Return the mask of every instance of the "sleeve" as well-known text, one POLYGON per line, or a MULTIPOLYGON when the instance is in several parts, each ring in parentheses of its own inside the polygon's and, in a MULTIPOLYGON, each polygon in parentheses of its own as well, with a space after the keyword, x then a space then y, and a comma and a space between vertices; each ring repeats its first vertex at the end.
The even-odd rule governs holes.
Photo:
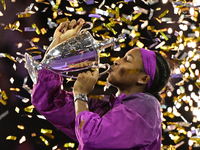
POLYGON ((88 148, 105 149, 128 149, 136 147, 141 147, 150 145, 154 141, 158 138, 157 121, 150 125, 143 117, 141 117, 138 113, 124 105, 120 104, 108 112, 102 117, 97 114, 90 112, 84 111, 78 114, 75 121, 75 130, 78 141, 83 145, 88 148))
POLYGON ((46 119, 59 129, 66 134, 71 138, 76 141, 77 141, 75 133, 75 111, 73 99, 73 93, 62 90, 61 89, 61 85, 63 81, 63 80, 62 76, 53 73, 48 70, 43 69, 38 72, 38 77, 37 84, 34 85, 33 90, 31 101, 34 106, 39 113, 46 117, 46 119))

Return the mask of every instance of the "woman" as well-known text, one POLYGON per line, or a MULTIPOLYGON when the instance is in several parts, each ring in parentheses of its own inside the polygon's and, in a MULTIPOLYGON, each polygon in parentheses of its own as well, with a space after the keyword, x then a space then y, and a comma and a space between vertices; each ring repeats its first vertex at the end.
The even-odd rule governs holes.
MULTIPOLYGON (((158 93, 166 84, 170 75, 170 70, 167 62, 160 54, 155 52, 137 48, 133 48, 122 58, 116 60, 109 71, 107 81, 118 89, 118 97, 111 95, 109 98, 105 96, 98 99, 87 99, 87 95, 93 90, 98 78, 98 71, 82 73, 78 74, 78 79, 74 82, 73 92, 68 92, 60 89, 63 79, 62 77, 47 70, 43 69, 39 71, 37 84, 34 85, 32 96, 32 103, 39 112, 43 115, 54 125, 70 137, 79 142, 79 150, 96 150, 100 149, 107 150, 115 149, 126 150, 161 150, 161 125, 160 98, 158 93)), ((58 36, 62 32, 63 34, 51 45, 52 47, 76 34, 81 29, 85 22, 82 18, 78 22, 74 20, 62 23, 55 31, 54 38, 58 36)))

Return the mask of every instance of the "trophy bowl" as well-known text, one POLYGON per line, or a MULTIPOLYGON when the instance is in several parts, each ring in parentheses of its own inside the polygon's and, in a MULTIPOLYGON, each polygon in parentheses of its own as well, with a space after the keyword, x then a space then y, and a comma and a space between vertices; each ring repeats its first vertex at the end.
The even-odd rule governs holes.
POLYGON ((106 68, 107 65, 107 70, 99 74, 101 75, 105 74, 110 68, 110 64, 100 64, 100 59, 99 55, 102 50, 113 45, 113 46, 117 47, 118 45, 118 40, 125 37, 123 36, 125 35, 121 35, 117 38, 112 37, 108 39, 101 41, 95 40, 88 30, 92 28, 92 24, 91 22, 87 22, 90 26, 90 28, 84 29, 83 29, 75 36, 57 45, 51 49, 46 51, 46 52, 41 62, 36 62, 32 57, 32 56, 27 53, 25 53, 25 67, 28 71, 29 74, 31 78, 34 83, 37 83, 38 74, 38 70, 40 70, 43 68, 47 69, 57 74, 62 75, 62 76, 71 78, 75 79, 78 77, 67 76, 66 73, 71 72, 77 71, 90 68, 106 68), (82 64, 87 64, 85 65, 80 65, 82 64))

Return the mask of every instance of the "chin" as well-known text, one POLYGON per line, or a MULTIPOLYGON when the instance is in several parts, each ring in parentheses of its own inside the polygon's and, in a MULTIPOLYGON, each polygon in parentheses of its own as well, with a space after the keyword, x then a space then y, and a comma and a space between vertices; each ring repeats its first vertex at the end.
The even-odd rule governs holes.
POLYGON ((112 86, 116 86, 117 84, 116 85, 116 80, 114 79, 112 75, 109 74, 106 80, 108 80, 106 81, 112 85, 112 86))

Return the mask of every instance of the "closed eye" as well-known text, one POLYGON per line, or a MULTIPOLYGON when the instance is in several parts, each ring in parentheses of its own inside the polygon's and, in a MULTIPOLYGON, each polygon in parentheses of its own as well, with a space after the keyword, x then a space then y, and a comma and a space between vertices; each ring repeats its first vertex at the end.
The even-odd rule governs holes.
POLYGON ((130 58, 127 57, 129 56, 125 56, 124 59, 126 62, 130 62, 130 58))

